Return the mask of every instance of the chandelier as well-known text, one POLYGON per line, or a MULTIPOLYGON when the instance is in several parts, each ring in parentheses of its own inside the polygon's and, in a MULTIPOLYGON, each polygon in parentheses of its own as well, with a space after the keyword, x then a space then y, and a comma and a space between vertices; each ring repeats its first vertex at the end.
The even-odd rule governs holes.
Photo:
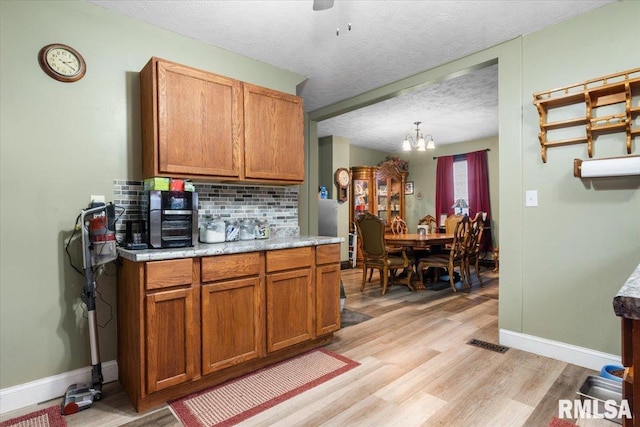
POLYGON ((422 133, 419 128, 420 123, 422 122, 418 121, 413 123, 416 125, 416 134, 415 139, 409 134, 406 135, 403 143, 402 150, 405 151, 411 151, 414 147, 419 151, 423 151, 435 149, 435 143, 432 136, 429 133, 427 136, 428 140, 425 144, 425 139, 422 133))

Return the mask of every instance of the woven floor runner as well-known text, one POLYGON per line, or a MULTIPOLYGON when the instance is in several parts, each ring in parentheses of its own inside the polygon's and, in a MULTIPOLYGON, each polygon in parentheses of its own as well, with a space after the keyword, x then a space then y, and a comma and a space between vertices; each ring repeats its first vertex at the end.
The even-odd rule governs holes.
POLYGON ((359 365, 359 363, 322 348, 303 354, 195 394, 169 402, 170 407, 183 424, 188 427, 231 426, 290 398, 329 380, 359 365))
POLYGON ((0 423, 0 427, 63 427, 67 425, 61 413, 61 409, 59 405, 55 405, 26 415, 14 418, 0 423))

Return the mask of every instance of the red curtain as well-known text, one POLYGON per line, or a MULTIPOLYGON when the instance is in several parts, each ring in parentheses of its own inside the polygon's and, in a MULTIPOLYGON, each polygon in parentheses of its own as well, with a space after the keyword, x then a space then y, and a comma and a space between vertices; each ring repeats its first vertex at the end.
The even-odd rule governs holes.
POLYGON ((437 226, 441 226, 440 218, 442 214, 449 216, 452 212, 451 206, 454 204, 454 193, 453 170, 453 156, 442 156, 437 159, 436 179, 435 212, 437 226))
MULTIPOLYGON (((489 185, 487 159, 487 150, 472 152, 466 154, 468 178, 469 211, 469 215, 472 219, 477 212, 487 212, 487 217, 485 224, 490 224, 491 215, 490 206, 489 185)), ((492 246, 491 229, 485 229, 481 245, 483 250, 493 250, 492 246)))

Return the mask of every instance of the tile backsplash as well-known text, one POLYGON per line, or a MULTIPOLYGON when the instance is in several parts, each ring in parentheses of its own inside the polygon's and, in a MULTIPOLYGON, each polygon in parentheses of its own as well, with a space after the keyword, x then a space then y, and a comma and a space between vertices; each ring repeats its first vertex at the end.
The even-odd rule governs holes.
MULTIPOLYGON (((193 182, 198 196, 199 219, 204 215, 219 216, 223 219, 239 219, 251 218, 265 221, 270 225, 272 237, 283 236, 299 236, 298 213, 298 186, 258 186, 193 182)), ((142 205, 144 186, 143 181, 136 181, 115 179, 113 183, 113 199, 115 205, 124 208, 124 212, 119 218, 116 224, 116 231, 119 242, 123 237, 125 229, 124 221, 129 219, 134 220, 145 219, 145 214, 142 205)))

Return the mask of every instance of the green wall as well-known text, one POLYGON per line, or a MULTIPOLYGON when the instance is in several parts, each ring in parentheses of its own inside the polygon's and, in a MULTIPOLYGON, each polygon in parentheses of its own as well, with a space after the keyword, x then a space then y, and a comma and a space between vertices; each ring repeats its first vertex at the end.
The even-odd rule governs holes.
MULTIPOLYGON (((638 178, 603 179, 592 184, 572 176, 573 158, 587 158, 584 146, 555 147, 549 150, 547 163, 543 164, 540 157, 538 114, 532 103, 533 93, 636 67, 640 56, 640 44, 632 42, 637 38, 637 18, 640 14, 640 1, 620 1, 560 24, 502 44, 310 113, 308 119, 318 121, 385 99, 390 95, 438 82, 469 69, 497 62, 499 66, 499 134, 498 167, 500 273, 499 327, 503 329, 612 354, 620 354, 620 325, 612 309, 612 299, 640 260, 640 228, 637 223, 640 201, 638 178), (524 195, 526 190, 538 190, 539 207, 524 207, 524 195)), ((603 137, 596 142, 596 157, 625 155, 623 137, 618 134, 603 137)), ((415 179, 417 158, 411 156, 410 170, 415 179)), ((640 152, 636 140, 633 154, 640 152)))
MULTIPOLYGON (((532 103, 533 93, 587 80, 640 66, 640 44, 638 40, 640 1, 625 1, 608 6, 523 38, 522 47, 523 106, 522 110, 523 136, 522 191, 538 189, 539 206, 524 208, 522 219, 523 253, 521 330, 529 334, 616 354, 620 354, 620 323, 612 312, 612 298, 640 261, 640 177, 604 179, 590 183, 573 177, 573 159, 587 159, 586 144, 573 146, 549 148, 545 164, 540 157, 538 113, 532 103)), ((599 136, 595 143, 595 158, 626 155, 624 133, 599 136)), ((640 154, 640 139, 636 137, 632 154, 640 154)))
MULTIPOLYGON (((87 324, 79 298, 84 278, 72 270, 64 250, 65 241, 69 238, 80 210, 86 207, 92 194, 100 194, 112 201, 113 179, 141 179, 139 86, 138 73, 153 55, 293 94, 303 77, 196 41, 81 1, 4 1, 0 1, 0 234, 0 328, 2 340, 0 348, 0 389, 90 365, 87 324), (78 50, 87 62, 87 75, 77 83, 67 84, 54 81, 39 68, 37 54, 41 47, 54 42, 67 44, 78 50)), ((98 303, 98 323, 107 327, 99 330, 102 361, 116 359, 115 269, 111 264, 97 281, 102 299, 98 303)), ((81 262, 74 251, 76 265, 81 262)))
POLYGON ((374 166, 385 160, 386 156, 390 155, 391 153, 375 150, 354 146, 350 146, 349 153, 349 167, 358 166, 374 166))

